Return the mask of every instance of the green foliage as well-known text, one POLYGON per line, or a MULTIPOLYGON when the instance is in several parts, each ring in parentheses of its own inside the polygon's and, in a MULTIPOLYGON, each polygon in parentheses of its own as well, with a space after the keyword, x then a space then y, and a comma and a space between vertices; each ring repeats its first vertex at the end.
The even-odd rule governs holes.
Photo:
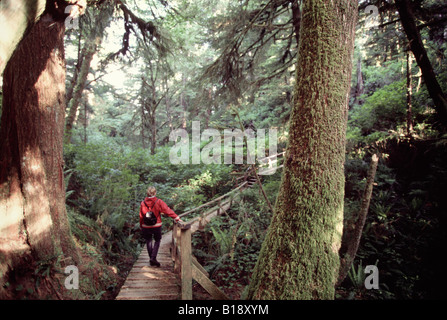
MULTIPOLYGON (((395 162, 394 158, 409 159, 408 152, 409 143, 390 144, 389 149, 392 153, 388 161, 381 160, 378 167, 373 194, 359 249, 353 267, 348 277, 351 281, 345 281, 342 287, 350 292, 343 298, 368 299, 418 299, 439 294, 442 290, 436 275, 436 270, 440 270, 442 263, 432 256, 434 248, 442 251, 440 242, 447 236, 439 224, 439 214, 445 206, 445 197, 441 196, 440 190, 445 190, 445 181, 447 173, 444 150, 434 142, 429 143, 421 141, 416 143, 417 152, 410 161, 395 162), (361 288, 361 267, 375 262, 380 261, 378 265, 380 274, 380 290, 365 290, 361 288)), ((367 163, 357 158, 348 158, 346 164, 345 231, 350 228, 360 209, 361 192, 363 192, 367 168, 367 163)))
MULTIPOLYGON (((152 185, 157 188, 157 195, 179 214, 183 211, 196 207, 230 188, 227 179, 232 166, 220 165, 174 165, 169 162, 169 147, 158 148, 156 155, 151 155, 147 150, 131 148, 120 143, 120 138, 112 138, 99 135, 94 141, 84 144, 66 146, 65 150, 67 195, 67 203, 82 215, 74 214, 69 217, 74 235, 88 247, 91 244, 101 246, 101 252, 109 262, 119 265, 121 254, 136 256, 141 248, 139 244, 139 214, 140 203, 146 196, 147 186, 152 185), (91 220, 96 222, 91 225, 91 220)), ((171 225, 164 223, 165 228, 171 225)))
MULTIPOLYGON (((265 201, 259 194, 258 186, 242 191, 239 200, 228 212, 228 214, 215 218, 206 226, 204 231, 193 234, 193 253, 210 273, 214 282, 236 299, 240 298, 249 282, 252 271, 256 263, 266 230, 270 222, 271 214, 265 201)), ((268 183, 267 189, 273 189, 277 181, 268 183)))
POLYGON ((361 260, 359 264, 356 269, 355 265, 352 265, 351 269, 349 270, 348 277, 354 287, 358 290, 360 290, 364 288, 364 282, 365 278, 364 267, 362 266, 362 262, 361 260))
POLYGON ((350 114, 348 138, 362 140, 369 144, 375 141, 379 141, 388 135, 388 130, 395 128, 396 124, 402 124, 405 120, 406 111, 405 106, 405 86, 403 81, 394 82, 377 90, 370 96, 366 98, 363 105, 355 105, 350 114))
MULTIPOLYGON (((191 121, 201 120, 203 128, 240 128, 232 113, 235 105, 243 124, 266 129, 274 127, 279 129, 279 150, 285 145, 295 82, 296 39, 291 21, 291 6, 281 1, 236 3, 229 1, 202 0, 194 2, 173 1, 166 5, 132 7, 141 16, 158 16, 157 30, 172 40, 170 54, 157 55, 153 45, 143 41, 131 42, 129 49, 135 50, 134 58, 110 61, 91 71, 97 79, 88 85, 89 96, 85 95, 86 122, 78 121, 72 144, 65 147, 67 200, 72 231, 88 255, 103 262, 119 265, 120 255, 127 252, 135 256, 140 249, 138 232, 138 208, 148 185, 155 185, 160 197, 179 214, 231 190, 230 172, 239 167, 222 165, 172 165, 169 160, 169 133, 176 128, 190 128, 191 121), (148 110, 143 108, 142 101, 160 103, 154 112, 157 130, 155 155, 140 147, 149 144, 149 135, 142 137, 142 129, 149 133, 148 110), (120 68, 127 69, 119 85, 107 83, 112 78, 101 74, 120 68), (141 77, 154 78, 152 90, 142 90, 141 77)), ((387 25, 377 30, 364 30, 366 15, 361 13, 355 57, 361 57, 364 92, 355 105, 351 95, 347 136, 347 155, 345 169, 345 231, 351 227, 359 213, 370 155, 379 151, 383 156, 377 172, 372 201, 357 257, 344 288, 349 292, 346 297, 360 299, 427 297, 430 290, 423 282, 436 284, 434 272, 430 270, 428 252, 445 252, 436 244, 446 242, 442 227, 442 212, 446 205, 442 190, 446 190, 447 173, 443 151, 446 139, 438 134, 432 101, 414 61, 412 67, 412 115, 414 130, 411 137, 406 136, 406 38, 398 23, 386 23, 399 19, 392 7, 380 13, 381 22, 387 25), (362 291, 363 266, 380 260, 380 291, 362 291), (409 155, 400 149, 403 144, 418 150, 409 155), (436 141, 427 148, 424 139, 436 141)), ((241 194, 241 203, 230 210, 227 216, 212 221, 203 233, 192 236, 195 253, 223 288, 241 293, 249 278, 270 221, 270 213, 256 186, 241 194)), ((446 93, 447 87, 445 26, 441 24, 437 27, 421 28, 422 36, 437 78, 446 93)), ((274 205, 281 180, 281 169, 274 175, 263 178, 263 185, 270 202, 274 205)), ((421 23, 438 10, 436 1, 422 1, 417 10, 421 23)), ((69 61, 69 80, 74 75, 78 38, 66 42, 69 61)), ((110 27, 98 56, 103 62, 108 55, 107 44, 122 41, 122 34, 116 35, 110 27)), ((103 289, 90 294, 100 298, 103 289)), ((355 67, 352 85, 356 86, 355 67)))
POLYGON ((139 181, 139 176, 132 171, 132 166, 135 165, 135 159, 132 152, 126 152, 124 148, 120 148, 107 143, 93 143, 82 146, 70 146, 66 147, 66 158, 69 158, 72 162, 76 180, 82 181, 82 192, 86 195, 70 202, 75 203, 84 213, 93 218, 96 218, 101 215, 110 213, 129 214, 129 200, 134 197, 134 189, 139 181))

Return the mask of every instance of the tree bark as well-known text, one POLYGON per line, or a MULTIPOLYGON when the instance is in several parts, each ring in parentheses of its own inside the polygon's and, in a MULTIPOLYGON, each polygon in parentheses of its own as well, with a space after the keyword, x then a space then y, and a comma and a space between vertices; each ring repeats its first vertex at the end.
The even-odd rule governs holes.
MULTIPOLYGON (((156 76, 154 76, 154 71, 151 65, 149 63, 150 78, 142 77, 141 100, 142 105, 143 109, 142 118, 142 126, 143 130, 146 130, 145 122, 147 117, 147 120, 150 128, 150 132, 149 139, 150 137, 151 154, 154 155, 157 143, 157 117, 157 109, 159 105, 166 96, 161 97, 157 102, 156 80, 156 76), (150 80, 150 83, 146 82, 150 80)), ((143 140, 143 149, 145 144, 143 140)), ((144 135, 142 138, 144 139, 144 135)))
POLYGON ((70 143, 73 128, 81 101, 82 95, 86 85, 92 60, 98 49, 102 41, 105 29, 109 25, 110 19, 113 13, 113 6, 105 4, 100 7, 100 8, 94 21, 89 25, 90 26, 82 29, 87 33, 85 42, 80 59, 81 63, 79 70, 75 75, 75 83, 69 96, 71 100, 67 100, 69 113, 66 119, 65 128, 65 143, 70 143))
POLYGON ((0 74, 2 74, 6 65, 20 41, 25 34, 28 26, 37 21, 45 10, 46 0, 38 0, 34 1, 24 0, 13 0, 7 1, 5 0, 0 2, 0 30, 2 30, 2 34, 0 38, 0 74))
POLYGON ((63 137, 65 102, 64 9, 67 3, 61 0, 48 2, 46 11, 18 46, 5 68, 3 82, 3 112, 1 120, 0 142, 0 291, 4 290, 3 285, 8 279, 9 272, 19 266, 28 267, 30 260, 50 260, 62 255, 75 263, 79 262, 78 252, 72 240, 65 207, 65 189, 63 169, 63 137), (58 10, 54 6, 56 1, 58 5, 58 10))
POLYGON ((153 115, 152 113, 150 117, 151 135, 151 155, 155 155, 155 151, 157 143, 156 139, 157 135, 157 131, 156 114, 156 110, 153 110, 153 115))
POLYGON ((410 47, 421 70, 428 91, 434 103, 439 122, 444 129, 447 129, 447 100, 438 82, 431 63, 429 59, 425 48, 422 42, 420 33, 415 21, 415 17, 412 10, 411 3, 407 0, 394 0, 399 13, 402 25, 408 39, 410 47))
POLYGON ((412 62, 411 53, 407 51, 407 65, 406 63, 407 79, 406 93, 407 103, 407 135, 410 137, 413 131, 413 125, 412 104, 412 81, 411 68, 412 62))
POLYGON ((89 43, 84 47, 82 56, 81 65, 79 72, 76 78, 76 82, 73 90, 73 94, 68 106, 69 113, 68 113, 65 125, 65 143, 70 143, 72 131, 82 96, 89 73, 91 62, 93 59, 97 47, 96 43, 89 43))
POLYGON ((375 153, 372 157, 369 170, 368 171, 366 184, 364 192, 362 198, 362 202, 361 209, 353 230, 351 234, 346 237, 347 241, 346 245, 343 246, 346 247, 346 253, 342 254, 344 255, 341 260, 340 270, 338 280, 336 286, 340 285, 346 277, 349 271, 357 253, 366 219, 369 208, 370 202, 372 195, 373 188, 375 176, 378 164, 378 158, 375 153))
POLYGON ((174 127, 173 126, 173 125, 171 109, 171 97, 169 94, 168 77, 164 77, 164 89, 166 93, 165 102, 167 119, 168 119, 169 130, 171 133, 174 127))
POLYGON ((292 16, 293 26, 294 30, 295 38, 297 45, 299 44, 299 39, 301 20, 301 16, 300 5, 298 1, 296 0, 294 0, 292 3, 292 16))
POLYGON ((248 292, 248 299, 333 299, 335 292, 334 286, 338 277, 339 259, 338 252, 340 248, 343 220, 345 140, 355 31, 358 1, 354 0, 304 0, 302 10, 297 77, 294 103, 290 120, 290 134, 286 153, 282 180, 275 207, 275 211, 254 270, 248 292))
POLYGON ((353 105, 358 104, 362 104, 363 102, 364 101, 360 100, 360 96, 364 93, 364 83, 362 74, 361 61, 361 57, 359 57, 357 63, 357 82, 354 94, 355 99, 354 100, 353 105))
POLYGON ((140 131, 142 147, 144 149, 146 149, 146 138, 145 134, 146 128, 146 117, 145 115, 146 107, 143 102, 141 106, 141 127, 140 131))
POLYGON ((161 101, 157 102, 156 81, 154 77, 152 75, 151 80, 151 102, 149 114, 150 115, 151 137, 151 155, 155 155, 155 150, 157 142, 156 137, 157 139, 157 128, 156 113, 158 106, 161 101))
POLYGON ((187 80, 185 75, 182 75, 182 79, 183 85, 182 91, 180 95, 180 105, 182 109, 183 114, 182 119, 182 128, 185 129, 186 129, 187 121, 187 108, 186 101, 185 97, 186 83, 187 80))

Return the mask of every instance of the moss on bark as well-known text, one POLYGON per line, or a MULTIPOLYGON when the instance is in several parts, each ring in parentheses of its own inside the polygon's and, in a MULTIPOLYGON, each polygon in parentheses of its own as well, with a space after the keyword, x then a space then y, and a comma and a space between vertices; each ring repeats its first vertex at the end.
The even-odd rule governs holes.
POLYGON ((341 242, 343 214, 345 142, 348 96, 351 77, 351 63, 354 41, 354 32, 357 19, 357 1, 351 0, 305 0, 303 6, 295 96, 290 122, 290 133, 281 185, 275 208, 275 212, 254 271, 248 293, 248 299, 333 299, 339 264, 338 250, 341 242))

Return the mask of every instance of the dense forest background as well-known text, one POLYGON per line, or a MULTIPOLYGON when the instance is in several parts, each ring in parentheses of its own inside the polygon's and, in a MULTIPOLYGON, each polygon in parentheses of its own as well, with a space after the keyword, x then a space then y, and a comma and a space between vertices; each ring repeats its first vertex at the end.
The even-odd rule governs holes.
MULTIPOLYGON (((64 153, 64 170, 67 212, 72 235, 83 259, 79 290, 67 292, 57 286, 65 276, 58 256, 16 271, 16 275, 4 285, 11 298, 48 298, 113 299, 143 246, 139 233, 138 216, 139 205, 149 184, 157 187, 157 193, 176 213, 182 213, 231 190, 238 172, 245 172, 245 165, 202 164, 176 165, 169 162, 169 153, 173 143, 168 137, 173 130, 183 128, 191 133, 192 121, 200 121, 202 129, 249 128, 278 129, 278 153, 286 148, 289 132, 289 121, 295 83, 297 50, 299 38, 299 1, 272 0, 268 1, 249 0, 94 1, 65 32, 66 84, 66 109, 64 153)), ((362 207, 362 197, 372 156, 377 153, 379 161, 370 205, 357 254, 348 275, 336 289, 336 299, 419 299, 446 298, 442 259, 446 254, 447 148, 446 121, 409 43, 408 31, 404 30, 402 14, 397 5, 402 2, 410 7, 435 78, 443 93, 447 92, 447 3, 430 0, 406 1, 372 0, 359 2, 359 20, 357 24, 348 120, 345 171, 345 235, 354 228, 362 207), (365 265, 377 265, 380 272, 380 290, 368 290, 364 288, 365 265)), ((242 200, 225 215, 215 219, 202 231, 193 236, 194 254, 210 273, 212 280, 234 299, 243 298, 272 215, 258 185, 240 195, 242 200)), ((274 204, 281 181, 281 169, 274 174, 262 177, 262 183, 270 202, 274 204)), ((197 287, 195 298, 207 299, 206 293, 197 287)), ((166 221, 163 228, 169 230, 171 222, 166 221)))

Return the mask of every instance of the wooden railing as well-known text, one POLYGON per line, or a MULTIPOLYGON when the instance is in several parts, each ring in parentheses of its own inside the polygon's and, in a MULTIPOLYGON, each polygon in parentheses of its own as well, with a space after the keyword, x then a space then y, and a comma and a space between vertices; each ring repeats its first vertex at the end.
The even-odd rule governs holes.
POLYGON ((259 175, 269 175, 275 173, 277 169, 279 169, 283 167, 283 162, 281 165, 280 163, 284 158, 285 152, 281 152, 283 153, 276 154, 268 157, 258 159, 259 165, 258 167, 259 175), (266 167, 265 169, 264 165, 268 165, 267 169, 266 167))
POLYGON ((180 217, 184 217, 196 211, 201 208, 215 204, 216 205, 198 216, 186 222, 175 224, 172 232, 171 253, 174 264, 174 272, 180 275, 181 283, 181 298, 184 300, 192 300, 192 279, 196 281, 215 299, 224 300, 229 299, 227 295, 214 284, 209 278, 209 274, 200 264, 192 254, 191 241, 191 234, 199 229, 203 228, 208 223, 212 217, 222 214, 231 207, 233 200, 240 194, 238 193, 248 186, 248 182, 246 181, 226 194, 194 209, 179 215, 180 217))
MULTIPOLYGON (((209 274, 199 263, 192 253, 191 242, 191 234, 196 231, 203 228, 212 218, 226 212, 232 205, 233 201, 239 194, 244 189, 252 185, 256 179, 251 176, 249 170, 243 175, 236 179, 237 187, 226 194, 182 214, 178 217, 183 218, 203 208, 210 207, 208 210, 191 219, 186 222, 175 224, 172 232, 171 253, 174 264, 174 272, 180 275, 181 283, 181 298, 184 300, 192 300, 192 279, 196 281, 215 299, 224 300, 229 299, 227 295, 214 284, 209 278, 209 274)), ((263 165, 268 164, 268 168, 263 168, 263 175, 272 173, 277 169, 282 168, 284 164, 278 165, 279 161, 283 159, 285 152, 257 160, 263 165)))

